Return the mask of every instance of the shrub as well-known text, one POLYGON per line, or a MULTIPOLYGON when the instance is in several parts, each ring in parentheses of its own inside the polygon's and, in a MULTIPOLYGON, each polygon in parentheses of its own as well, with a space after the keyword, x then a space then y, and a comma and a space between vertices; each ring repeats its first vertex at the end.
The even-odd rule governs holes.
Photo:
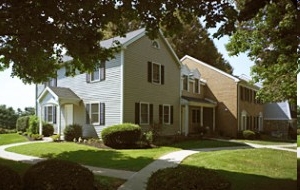
POLYGON ((69 189, 70 190, 83 190, 81 189, 90 190, 94 190, 94 176, 92 172, 88 169, 78 164, 69 161, 50 159, 51 160, 46 160, 38 163, 30 167, 25 173, 23 177, 24 186, 24 190, 65 190, 69 189))
POLYGON ((39 120, 37 116, 32 115, 32 116, 29 117, 29 128, 27 130, 28 133, 31 134, 29 133, 34 134, 38 134, 39 132, 39 120))
POLYGON ((52 141, 60 141, 60 135, 58 134, 54 135, 53 135, 50 137, 54 140, 52 141))
POLYGON ((129 123, 125 123, 123 124, 115 125, 104 129, 101 134, 102 139, 105 145, 115 148, 129 148, 132 146, 136 145, 136 143, 140 140, 141 136, 141 127, 137 125, 129 123))
POLYGON ((187 189, 200 190, 204 189, 219 190, 229 190, 231 187, 231 183, 221 176, 216 172, 208 169, 189 166, 180 165, 179 167, 173 168, 162 169, 152 174, 148 181, 147 190, 154 190, 161 189, 159 190, 182 189, 187 189))
POLYGON ((42 140, 43 139, 43 135, 37 134, 30 134, 30 138, 33 140, 42 140))
POLYGON ((80 125, 76 124, 73 124, 71 125, 66 126, 65 130, 64 128, 64 137, 66 141, 72 141, 75 139, 73 138, 78 139, 80 137, 82 137, 82 127, 80 125))
POLYGON ((146 142, 149 146, 150 145, 153 143, 153 132, 152 131, 148 131, 148 132, 143 133, 142 137, 142 141, 146 142))
POLYGON ((22 185, 21 178, 17 172, 6 166, 2 165, 0 165, 1 180, 0 181, 0 189, 3 190, 22 190, 22 185))
POLYGON ((54 131, 54 128, 52 124, 46 123, 44 125, 43 123, 43 127, 42 125, 43 129, 42 132, 43 136, 48 137, 52 135, 53 135, 54 131))
POLYGON ((22 116, 24 117, 20 117, 17 119, 16 126, 17 131, 26 132, 29 127, 29 116, 22 116))
POLYGON ((250 130, 244 130, 243 133, 243 137, 246 139, 250 140, 254 140, 256 135, 254 134, 256 133, 250 130))

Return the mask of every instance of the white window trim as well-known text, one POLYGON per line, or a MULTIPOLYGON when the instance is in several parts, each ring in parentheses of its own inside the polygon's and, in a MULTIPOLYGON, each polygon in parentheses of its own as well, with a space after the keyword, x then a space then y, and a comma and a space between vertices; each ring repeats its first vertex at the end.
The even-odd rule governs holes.
POLYGON ((140 125, 149 125, 150 123, 150 103, 146 102, 140 102, 140 111, 139 115, 140 119, 140 125), (142 123, 142 104, 148 105, 147 106, 147 121, 149 122, 145 123, 142 123))
POLYGON ((163 123, 163 124, 170 125, 171 123, 171 105, 167 104, 163 104, 162 106, 163 106, 162 112, 162 116, 163 118, 162 117, 163 123), (169 107, 168 120, 168 122, 165 122, 165 107, 169 107))
POLYGON ((162 79, 161 74, 161 69, 162 65, 158 63, 154 62, 150 62, 152 63, 151 67, 152 65, 152 83, 155 84, 161 85, 161 77, 162 79), (155 82, 154 79, 154 65, 158 65, 159 67, 159 82, 155 82))
POLYGON ((89 78, 90 76, 90 81, 91 83, 95 82, 99 82, 101 79, 100 72, 100 68, 97 69, 98 77, 100 79, 94 80, 92 80, 93 76, 96 71, 95 71, 91 73, 90 74, 89 78))
POLYGON ((199 94, 201 93, 200 87, 201 87, 200 83, 200 79, 196 78, 194 79, 194 90, 193 88, 194 93, 199 94), (195 81, 198 80, 198 92, 196 92, 196 87, 195 89, 196 85, 195 87, 196 82, 195 81))
POLYGON ((89 118, 90 116, 89 120, 91 125, 100 125, 100 102, 97 101, 94 101, 86 103, 89 104, 89 118), (98 104, 98 122, 93 123, 92 120, 92 104, 98 104))
POLYGON ((183 90, 187 91, 188 93, 189 89, 189 79, 188 75, 183 75, 182 80, 183 87, 182 85, 183 90), (184 80, 186 76, 187 80, 187 89, 184 89, 184 80))
POLYGON ((45 108, 43 109, 48 109, 46 111, 46 115, 44 116, 44 120, 48 123, 53 124, 54 123, 54 119, 55 115, 54 116, 55 113, 54 108, 55 110, 54 105, 47 105, 43 107, 45 108), (50 122, 49 119, 48 114, 49 116, 48 111, 49 107, 53 108, 52 109, 52 119, 50 122))

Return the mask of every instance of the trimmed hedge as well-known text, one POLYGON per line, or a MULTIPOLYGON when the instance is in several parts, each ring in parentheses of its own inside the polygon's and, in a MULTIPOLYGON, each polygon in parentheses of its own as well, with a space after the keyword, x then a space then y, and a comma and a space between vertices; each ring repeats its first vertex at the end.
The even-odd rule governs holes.
POLYGON ((109 127, 106 128, 102 130, 101 135, 103 141, 106 146, 109 146, 115 148, 129 148, 137 144, 141 137, 141 127, 135 124, 127 123, 123 123, 125 124, 120 124, 109 127))
POLYGON ((26 132, 29 127, 29 118, 31 117, 27 116, 22 116, 24 117, 20 117, 17 119, 16 126, 17 131, 26 132))
POLYGON ((39 118, 37 116, 33 115, 29 117, 29 128, 27 130, 28 133, 31 134, 39 134, 39 118))
POLYGON ((43 136, 47 137, 52 136, 54 132, 54 128, 52 124, 46 123, 41 127, 43 127, 42 134, 43 136))
POLYGON ((248 140, 253 140, 257 137, 256 136, 255 132, 254 132, 250 130, 244 130, 243 133, 243 137, 248 140))
POLYGON ((205 190, 231 190, 231 183, 217 173, 216 171, 208 169, 189 166, 184 165, 180 165, 175 168, 169 168, 158 170, 157 172, 153 173, 151 177, 149 178, 147 186, 147 190, 172 190, 182 189, 205 190))
POLYGON ((76 163, 68 161, 52 159, 40 162, 30 167, 25 173, 23 178, 24 186, 24 190, 68 190, 66 189, 73 190, 94 190, 95 188, 94 180, 94 176, 92 172, 88 169, 76 163))
POLYGON ((73 141, 74 139, 74 137, 77 141, 79 137, 82 137, 82 127, 80 125, 76 124, 71 124, 73 125, 68 125, 64 130, 64 139, 67 141, 73 141))
POLYGON ((15 171, 8 167, 3 165, 0 165, 0 175, 1 173, 0 188, 2 190, 22 190, 22 183, 20 175, 15 171))

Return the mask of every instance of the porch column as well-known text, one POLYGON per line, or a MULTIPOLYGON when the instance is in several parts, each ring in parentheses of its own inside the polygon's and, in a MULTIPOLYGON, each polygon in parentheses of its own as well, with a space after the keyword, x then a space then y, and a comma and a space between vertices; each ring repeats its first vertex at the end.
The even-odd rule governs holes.
POLYGON ((185 118, 184 122, 185 128, 185 135, 186 137, 189 133, 189 106, 187 105, 185 105, 185 114, 184 118, 185 118))
POLYGON ((213 109, 213 133, 215 130, 215 106, 213 109))
POLYGON ((42 112, 43 114, 42 110, 43 112, 42 105, 39 103, 38 102, 39 108, 39 116, 38 114, 39 120, 39 134, 42 135, 42 118, 43 120, 42 116, 42 112))
POLYGON ((57 116, 56 115, 57 119, 57 121, 56 124, 57 122, 58 135, 62 136, 61 135, 61 108, 60 104, 58 104, 57 109, 57 114, 56 112, 57 116))
MULTIPOLYGON (((201 113, 200 115, 201 119, 201 123, 200 123, 202 127, 203 125, 203 107, 200 107, 201 113)), ((205 127, 205 126, 204 125, 204 127, 205 127)))

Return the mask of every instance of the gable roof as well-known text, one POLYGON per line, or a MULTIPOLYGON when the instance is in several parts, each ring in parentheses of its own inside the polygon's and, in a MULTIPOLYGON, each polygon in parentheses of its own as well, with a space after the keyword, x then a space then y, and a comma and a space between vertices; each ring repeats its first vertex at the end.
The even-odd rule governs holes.
POLYGON ((37 99, 38 102, 40 102, 46 94, 51 94, 51 95, 54 99, 57 102, 61 101, 61 103, 72 103, 77 104, 81 101, 80 97, 77 96, 70 88, 60 87, 51 87, 47 86, 39 96, 37 99))
MULTIPOLYGON (((118 36, 110 38, 111 39, 104 40, 100 42, 100 45, 105 48, 111 48, 115 46, 116 45, 115 42, 118 41, 123 48, 125 48, 129 45, 147 34, 145 28, 142 28, 140 29, 129 32, 125 34, 125 37, 118 36)), ((163 40, 169 50, 170 50, 171 54, 174 58, 180 67, 181 65, 181 63, 179 59, 171 46, 165 38, 161 30, 159 30, 159 34, 163 40)), ((65 62, 70 61, 74 58, 70 57, 72 56, 64 55, 62 59, 64 63, 65 62)))
POLYGON ((235 81, 235 82, 239 82, 240 80, 240 79, 229 74, 217 68, 212 66, 197 59, 188 55, 185 55, 184 57, 179 60, 182 62, 186 59, 189 59, 208 68, 217 72, 235 81))
POLYGON ((292 119, 290 109, 289 104, 287 101, 285 102, 269 103, 264 105, 264 119, 267 120, 290 120, 292 119))

